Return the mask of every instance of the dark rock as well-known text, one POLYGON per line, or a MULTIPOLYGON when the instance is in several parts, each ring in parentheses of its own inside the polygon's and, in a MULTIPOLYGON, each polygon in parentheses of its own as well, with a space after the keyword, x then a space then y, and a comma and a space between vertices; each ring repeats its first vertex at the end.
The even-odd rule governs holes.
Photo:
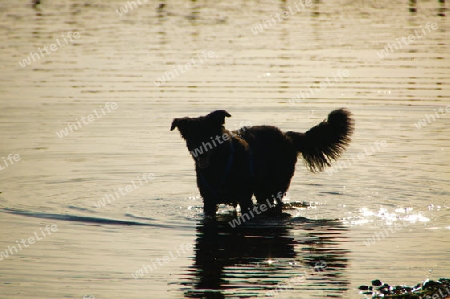
POLYGON ((381 286, 383 283, 379 280, 373 280, 372 282, 372 286, 381 286))

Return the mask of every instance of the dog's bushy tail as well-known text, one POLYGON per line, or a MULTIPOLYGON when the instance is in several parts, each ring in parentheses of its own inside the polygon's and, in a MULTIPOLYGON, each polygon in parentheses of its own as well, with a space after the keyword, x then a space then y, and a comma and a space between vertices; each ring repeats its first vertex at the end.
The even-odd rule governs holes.
POLYGON ((351 141, 350 137, 353 132, 354 126, 354 122, 349 111, 343 108, 333 111, 328 115, 328 119, 313 127, 305 133, 300 133, 289 131, 284 134, 291 140, 294 146, 302 155, 309 169, 314 172, 323 171, 324 167, 330 166, 332 161, 337 159, 343 152, 351 141))

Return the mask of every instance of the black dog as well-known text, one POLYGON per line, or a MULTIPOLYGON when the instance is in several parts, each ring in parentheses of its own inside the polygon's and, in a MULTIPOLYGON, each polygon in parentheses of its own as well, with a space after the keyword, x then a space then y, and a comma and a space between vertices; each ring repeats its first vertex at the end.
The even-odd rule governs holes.
POLYGON ((283 132, 273 126, 262 126, 244 127, 237 131, 230 132, 224 128, 225 117, 231 116, 226 110, 218 110, 197 118, 175 118, 172 123, 171 130, 178 128, 187 145, 188 149, 195 160, 198 187, 203 198, 205 214, 211 216, 216 214, 217 204, 224 203, 235 206, 239 203, 242 213, 253 208, 252 195, 254 194, 259 204, 266 203, 277 211, 281 213, 282 199, 289 187, 291 179, 294 174, 298 153, 301 153, 311 171, 322 171, 325 166, 330 166, 331 161, 337 159, 351 141, 350 136, 353 131, 353 121, 351 117, 351 113, 344 109, 340 109, 331 112, 325 120, 305 133, 299 133, 292 131, 283 132))

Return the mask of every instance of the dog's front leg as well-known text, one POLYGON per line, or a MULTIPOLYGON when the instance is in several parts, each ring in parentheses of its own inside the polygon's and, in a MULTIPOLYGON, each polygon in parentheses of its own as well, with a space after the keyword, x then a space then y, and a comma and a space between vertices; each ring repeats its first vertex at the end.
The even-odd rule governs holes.
POLYGON ((217 206, 213 198, 203 198, 204 204, 204 212, 205 216, 214 217, 216 214, 217 210, 217 206))

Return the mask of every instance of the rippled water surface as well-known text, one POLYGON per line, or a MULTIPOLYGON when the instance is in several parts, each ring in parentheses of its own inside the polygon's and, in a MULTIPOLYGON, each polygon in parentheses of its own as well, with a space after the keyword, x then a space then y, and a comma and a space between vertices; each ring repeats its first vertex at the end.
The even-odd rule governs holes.
POLYGON ((297 298, 363 298, 357 288, 376 278, 393 284, 414 284, 429 278, 450 277, 450 84, 448 3, 435 1, 315 1, 311 2, 273 1, 141 1, 124 12, 125 1, 76 0, 33 3, 30 1, 0 1, 0 60, 2 67, 0 86, 0 259, 0 298, 245 298, 264 297, 297 298), (193 162, 178 132, 169 130, 174 117, 203 115, 215 109, 225 109, 233 116, 227 119, 226 128, 236 129, 244 125, 272 124, 284 130, 305 131, 325 118, 331 110, 344 106, 353 112, 357 124, 350 148, 328 172, 312 174, 299 161, 286 201, 285 212, 292 215, 281 220, 260 220, 233 228, 227 223, 234 218, 230 207, 221 206, 217 222, 205 220, 195 178, 193 162), (109 204, 104 196, 116 199, 109 204))

